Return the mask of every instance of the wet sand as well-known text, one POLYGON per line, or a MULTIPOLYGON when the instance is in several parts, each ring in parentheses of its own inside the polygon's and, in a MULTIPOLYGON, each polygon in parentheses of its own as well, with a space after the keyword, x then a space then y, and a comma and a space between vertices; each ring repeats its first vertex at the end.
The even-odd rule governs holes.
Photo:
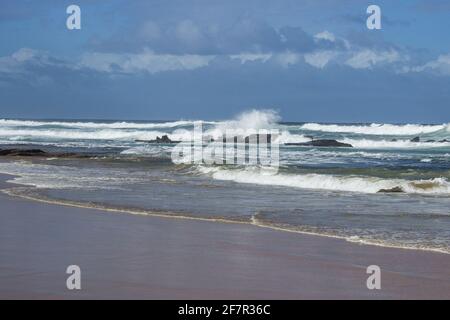
MULTIPOLYGON (((388 248, 355 244, 338 239, 290 233, 248 225, 140 216, 42 203, 9 196, 0 192, 0 299, 221 299, 417 299, 450 299, 450 255, 423 251, 388 248), (75 264, 82 268, 82 291, 70 291, 66 289, 66 267, 75 264), (368 290, 366 286, 366 267, 374 264, 380 266, 382 273, 381 290, 368 290)), ((4 182, 8 177, 0 175, 0 189, 13 186, 4 182)))

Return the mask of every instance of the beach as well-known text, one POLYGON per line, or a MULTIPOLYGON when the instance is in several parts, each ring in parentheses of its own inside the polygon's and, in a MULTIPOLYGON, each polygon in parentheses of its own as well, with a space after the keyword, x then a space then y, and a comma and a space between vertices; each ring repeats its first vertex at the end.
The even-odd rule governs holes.
POLYGON ((277 1, 258 3, 251 1, 86 1, 56 6, 48 1, 3 0, 1 5, 0 94, 0 300, 29 299, 61 300, 96 299, 178 300, 179 316, 213 316, 216 311, 184 300, 233 300, 226 315, 268 314, 238 301, 325 299, 450 299, 450 44, 448 38, 450 1, 401 1, 370 4, 353 1, 277 1))
MULTIPOLYGON (((0 299, 234 299, 450 299, 450 255, 419 250, 399 249, 357 244, 334 238, 292 233, 240 223, 226 223, 146 216, 42 203, 0 193, 0 299), (70 291, 66 287, 66 268, 70 265, 80 265, 82 289, 70 291), (366 267, 377 264, 381 269, 381 290, 368 290, 366 286, 366 267)), ((12 177, 1 175, 1 189, 11 187, 6 180, 12 177)))

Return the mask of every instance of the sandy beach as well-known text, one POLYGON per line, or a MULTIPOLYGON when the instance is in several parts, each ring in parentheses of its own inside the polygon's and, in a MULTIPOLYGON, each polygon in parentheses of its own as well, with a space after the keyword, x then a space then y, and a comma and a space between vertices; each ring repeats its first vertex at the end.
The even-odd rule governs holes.
MULTIPOLYGON (((0 192, 0 299, 28 298, 33 299, 282 299, 413 299, 450 298, 450 255, 422 251, 397 249, 354 244, 339 239, 290 233, 248 225, 140 216, 42 203, 13 197, 0 192), (66 267, 75 264, 82 269, 82 291, 70 291, 66 289, 66 267), (368 290, 366 286, 366 267, 373 264, 379 265, 382 272, 382 290, 368 290)), ((9 177, 2 175, 1 189, 12 186, 4 181, 9 177)))

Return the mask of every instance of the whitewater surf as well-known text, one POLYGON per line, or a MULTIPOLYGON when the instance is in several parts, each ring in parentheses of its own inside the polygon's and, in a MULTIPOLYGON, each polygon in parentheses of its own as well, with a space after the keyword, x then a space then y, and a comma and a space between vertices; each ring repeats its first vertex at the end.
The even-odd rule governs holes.
POLYGON ((0 157, 0 173, 12 174, 16 186, 14 193, 34 198, 51 199, 58 202, 83 203, 88 206, 115 208, 132 212, 161 212, 174 213, 178 216, 221 221, 236 221, 274 227, 278 229, 327 235, 373 244, 450 252, 450 138, 449 124, 357 124, 283 123, 279 115, 271 110, 250 110, 230 120, 202 121, 204 134, 211 139, 221 139, 225 131, 230 134, 244 136, 256 130, 277 130, 276 142, 280 144, 278 169, 272 170, 255 165, 214 165, 184 163, 174 164, 171 158, 174 143, 145 143, 166 135, 173 141, 191 142, 194 125, 198 120, 154 121, 100 121, 34 120, 0 119, 0 149, 23 148, 42 149, 50 154, 67 153, 90 155, 79 159, 59 157, 0 157), (301 146, 312 139, 334 140, 352 145, 352 148, 301 146))

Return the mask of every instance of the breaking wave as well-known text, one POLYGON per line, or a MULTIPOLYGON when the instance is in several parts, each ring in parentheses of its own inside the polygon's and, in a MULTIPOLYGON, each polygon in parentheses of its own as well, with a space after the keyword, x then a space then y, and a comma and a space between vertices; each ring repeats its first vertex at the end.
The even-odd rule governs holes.
POLYGON ((141 140, 150 139, 154 139, 158 136, 165 134, 165 131, 148 131, 126 130, 116 130, 108 129, 92 131, 73 130, 63 129, 42 130, 28 129, 17 129, 13 130, 5 129, 0 129, 0 136, 2 137, 9 138, 14 140, 37 139, 66 140, 126 140, 143 139, 141 140))
POLYGON ((406 136, 433 133, 445 129, 450 130, 450 124, 434 125, 429 125, 407 124, 403 125, 381 124, 374 123, 369 125, 346 125, 328 124, 308 123, 301 126, 301 129, 305 130, 326 132, 347 133, 351 133, 369 135, 404 135, 406 136))
POLYGON ((230 170, 217 167, 208 167, 200 166, 197 170, 212 177, 213 179, 231 181, 243 183, 290 187, 306 189, 314 189, 336 191, 366 193, 376 193, 396 188, 405 193, 428 194, 450 194, 450 183, 444 178, 437 178, 425 180, 384 179, 378 177, 360 176, 346 176, 319 174, 291 174, 279 173, 272 168, 263 169, 261 168, 250 168, 230 170))
MULTIPOLYGON (((124 121, 120 122, 81 122, 59 121, 38 121, 18 120, 0 119, 0 127, 45 127, 49 126, 54 127, 75 128, 100 129, 142 129, 165 128, 171 128, 183 126, 193 125, 194 121, 183 121, 185 120, 156 123, 149 123, 127 122, 124 121)), ((216 122, 205 122, 208 123, 213 124, 216 122)))
POLYGON ((381 140, 359 139, 352 139, 346 138, 341 141, 352 145, 353 147, 361 149, 418 149, 433 148, 448 147, 450 146, 450 142, 437 142, 439 141, 431 142, 413 142, 410 140, 381 140))

